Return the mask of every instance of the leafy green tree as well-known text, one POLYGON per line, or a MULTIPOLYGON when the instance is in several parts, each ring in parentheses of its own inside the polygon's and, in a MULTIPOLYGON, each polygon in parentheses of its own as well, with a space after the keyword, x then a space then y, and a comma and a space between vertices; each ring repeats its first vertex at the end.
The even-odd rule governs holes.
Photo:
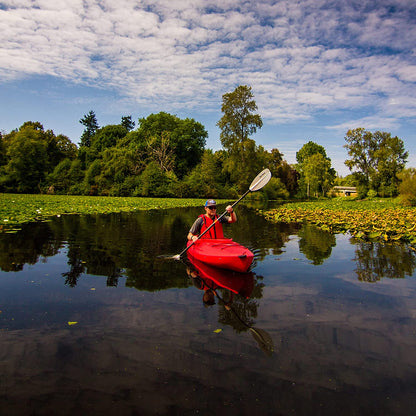
POLYGON ((20 127, 19 132, 13 132, 6 136, 6 155, 7 163, 4 167, 2 180, 2 186, 7 191, 22 193, 32 193, 40 191, 44 180, 48 164, 47 141, 42 137, 44 132, 40 129, 38 125, 26 123, 20 127))
POLYGON ((377 168, 375 176, 373 179, 374 187, 381 196, 395 196, 398 191, 399 182, 398 175, 404 168, 407 160, 408 154, 405 150, 403 141, 396 136, 392 137, 390 133, 377 131, 373 135, 378 145, 376 150, 374 153, 377 168))
POLYGON ((277 149, 275 148, 268 152, 266 166, 269 168, 274 178, 278 178, 285 187, 287 191, 287 196, 294 196, 298 189, 298 174, 295 169, 290 166, 283 158, 283 154, 277 149))
POLYGON ((222 172, 222 162, 212 150, 206 149, 204 153, 200 164, 196 166, 193 170, 184 180, 188 188, 188 196, 193 197, 216 198, 224 196, 224 189, 225 178, 222 172))
POLYGON ((94 111, 91 110, 88 114, 84 115, 84 117, 79 120, 80 123, 85 126, 85 128, 82 134, 80 141, 80 146, 90 147, 91 145, 91 141, 94 134, 95 134, 99 127, 96 116, 94 111))
POLYGON ((263 191, 267 197, 268 200, 287 199, 290 195, 284 184, 282 182, 279 177, 272 177, 267 185, 264 189, 263 191))
POLYGON ((66 158, 59 163, 55 168, 52 173, 48 174, 47 181, 48 193, 65 194, 69 191, 71 184, 71 180, 70 173, 71 165, 72 163, 70 159, 66 158))
POLYGON ((88 195, 100 195, 100 190, 98 178, 99 178, 101 171, 102 163, 100 159, 95 159, 89 166, 85 173, 84 182, 84 193, 88 195))
POLYGON ((135 174, 137 162, 135 158, 135 152, 130 149, 125 149, 114 147, 105 150, 102 154, 102 162, 99 177, 97 181, 101 186, 100 192, 106 194, 114 196, 128 196, 133 195, 137 186, 139 185, 138 175, 135 174))
POLYGON ((89 163, 94 160, 103 156, 101 154, 104 150, 115 147, 120 140, 126 136, 128 132, 126 128, 120 125, 108 125, 98 129, 91 139, 90 147, 86 151, 86 162, 89 163))
POLYGON ((397 137, 391 137, 391 133, 377 131, 374 134, 362 128, 356 128, 358 129, 348 130, 345 139, 347 143, 343 146, 347 149, 349 158, 344 163, 351 171, 355 170, 354 172, 356 177, 360 182, 361 187, 365 194, 370 187, 382 194, 394 195, 396 193, 398 184, 397 175, 404 167, 407 160, 408 154, 405 150, 403 141, 397 137))
POLYGON ((332 186, 334 181, 335 175, 331 167, 331 163, 329 159, 324 157, 321 153, 315 153, 303 161, 302 170, 307 186, 307 196, 309 197, 312 192, 318 197, 320 191, 322 192, 322 196, 325 196, 332 186))
MULTIPOLYGON (((3 143, 3 135, 1 131, 0 133, 0 167, 6 163, 5 152, 4 146, 3 143)), ((1 172, 0 170, 0 174, 1 176, 1 172)))
POLYGON ((325 148, 312 141, 308 141, 296 154, 296 158, 298 163, 297 169, 300 175, 300 189, 301 195, 306 195, 308 198, 312 193, 316 195, 321 191, 323 196, 329 190, 335 180, 336 172, 331 166, 331 160, 327 156, 325 148))
POLYGON ((277 169, 276 175, 281 181, 284 185, 289 193, 290 196, 295 196, 298 191, 299 187, 299 173, 284 160, 283 160, 277 169))
POLYGON ((221 110, 223 115, 216 125, 221 129, 220 137, 223 147, 227 150, 229 158, 226 167, 232 176, 232 178, 237 184, 240 191, 246 188, 249 184, 250 180, 258 169, 256 143, 249 137, 262 127, 263 123, 260 115, 255 113, 257 106, 252 92, 252 88, 245 85, 239 85, 233 92, 222 95, 222 105, 221 110))
POLYGON ((175 186, 177 179, 173 172, 164 172, 156 162, 151 162, 147 166, 143 172, 140 176, 140 185, 138 190, 141 196, 150 197, 158 197, 175 196, 175 186))
POLYGON ((349 158, 344 163, 352 172, 355 168, 357 174, 356 178, 368 188, 372 177, 376 168, 376 162, 374 156, 374 152, 378 149, 371 132, 367 131, 363 128, 358 128, 348 131, 345 137, 346 144, 344 146, 347 150, 349 158))
POLYGON ((326 150, 325 149, 322 145, 318 145, 318 144, 312 141, 309 141, 309 142, 302 146, 302 147, 296 154, 296 160, 301 167, 303 163, 311 156, 318 153, 322 155, 325 158, 327 158, 326 150))
POLYGON ((68 175, 71 181, 71 185, 69 189, 68 193, 71 194, 79 195, 83 193, 83 182, 85 174, 85 172, 82 167, 82 162, 78 159, 76 159, 72 161, 69 171, 69 175, 68 175))
POLYGON ((3 138, 3 150, 4 164, 1 174, 1 179, 2 187, 8 191, 23 192, 36 192, 43 191, 46 176, 51 173, 58 164, 66 158, 75 159, 77 152, 77 147, 66 136, 62 135, 55 136, 52 130, 45 131, 42 124, 38 122, 27 121, 17 130, 11 132, 3 138))
POLYGON ((143 149, 147 149, 144 155, 149 161, 157 161, 157 158, 152 150, 161 146, 163 138, 169 138, 169 148, 172 154, 173 161, 172 170, 177 177, 181 179, 187 174, 200 162, 204 149, 208 135, 203 125, 193 119, 188 118, 183 120, 173 115, 163 112, 156 114, 152 114, 145 118, 139 119, 139 127, 136 131, 129 134, 129 146, 134 145, 139 152, 143 152, 143 149), (153 145, 149 147, 149 142, 153 145))
POLYGON ((405 169, 401 171, 398 175, 398 179, 401 181, 399 185, 399 189, 400 199, 402 200, 403 204, 411 206, 416 206, 416 168, 408 168, 410 169, 405 169))

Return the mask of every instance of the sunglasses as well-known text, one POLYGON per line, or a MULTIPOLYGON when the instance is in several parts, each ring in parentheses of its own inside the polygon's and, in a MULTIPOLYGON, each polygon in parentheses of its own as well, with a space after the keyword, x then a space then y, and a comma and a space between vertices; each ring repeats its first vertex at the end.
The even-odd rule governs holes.
POLYGON ((211 210, 215 210, 218 208, 215 206, 208 206, 207 208, 211 210))

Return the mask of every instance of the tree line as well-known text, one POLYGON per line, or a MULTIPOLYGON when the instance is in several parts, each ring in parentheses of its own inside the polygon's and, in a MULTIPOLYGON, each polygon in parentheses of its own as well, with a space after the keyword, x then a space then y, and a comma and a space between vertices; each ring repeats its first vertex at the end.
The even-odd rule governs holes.
POLYGON ((277 148, 268 151, 251 137, 262 127, 262 118, 257 112, 257 107, 251 87, 242 84, 233 91, 222 96, 222 116, 217 124, 220 130, 221 150, 215 151, 206 148, 207 131, 202 124, 191 118, 182 119, 165 111, 138 119, 137 127, 131 116, 122 116, 119 124, 100 127, 95 112, 91 111, 78 121, 85 127, 77 147, 67 136, 60 134, 56 136, 52 130, 45 130, 40 122, 28 121, 8 134, 0 134, 0 192, 35 193, 160 197, 199 197, 232 198, 247 190, 253 177, 266 166, 272 171, 272 179, 262 193, 269 199, 301 198, 327 195, 334 184, 357 186, 362 197, 372 191, 382 196, 397 196, 401 182, 415 178, 411 170, 404 170, 408 155, 401 139, 385 132, 372 133, 361 128, 348 131, 345 137, 349 159, 344 162, 353 173, 345 178, 338 178, 324 147, 312 141, 307 142, 296 154, 296 164, 290 166, 277 148))

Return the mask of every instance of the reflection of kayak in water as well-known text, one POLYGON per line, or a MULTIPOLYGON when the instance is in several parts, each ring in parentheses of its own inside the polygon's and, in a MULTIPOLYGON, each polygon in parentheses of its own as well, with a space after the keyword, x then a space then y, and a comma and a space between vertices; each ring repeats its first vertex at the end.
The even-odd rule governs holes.
POLYGON ((188 258, 191 264, 195 269, 197 271, 200 278, 206 281, 210 280, 220 287, 225 288, 244 297, 249 298, 254 288, 254 276, 253 272, 240 273, 234 271, 217 268, 209 265, 196 259, 188 253, 188 258))
POLYGON ((233 270, 239 272, 247 272, 253 262, 254 254, 247 248, 235 242, 231 239, 224 238, 220 239, 210 239, 202 238, 193 243, 188 242, 188 256, 200 261, 208 265, 224 269, 233 270))

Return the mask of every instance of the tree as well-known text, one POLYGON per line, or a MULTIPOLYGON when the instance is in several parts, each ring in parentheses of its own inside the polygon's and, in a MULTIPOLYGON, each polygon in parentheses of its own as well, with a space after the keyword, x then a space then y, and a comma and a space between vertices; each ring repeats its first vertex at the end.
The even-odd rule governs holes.
POLYGON ((218 152, 214 153, 211 149, 206 149, 202 157, 201 163, 196 166, 189 175, 185 178, 185 182, 189 190, 189 196, 193 197, 216 198, 224 197, 224 189, 225 178, 222 172, 222 161, 218 152))
POLYGON ((126 128, 121 125, 108 125, 98 129, 92 137, 91 136, 90 147, 86 151, 86 157, 87 163, 102 157, 101 153, 105 150, 116 146, 119 140, 120 140, 126 136, 128 132, 126 128))
POLYGON ((333 169, 331 169, 331 163, 329 159, 324 157, 321 153, 316 153, 305 159, 302 165, 302 170, 307 186, 307 196, 309 197, 312 192, 318 197, 320 190, 322 193, 324 197, 332 186, 335 176, 333 169))
POLYGON ((132 116, 123 116, 121 119, 121 126, 122 126, 128 131, 129 131, 133 130, 135 126, 135 122, 132 120, 132 116))
POLYGON ((375 188, 381 196, 393 196, 397 194, 399 182, 398 175, 404 168, 407 160, 408 154, 405 150, 403 141, 396 136, 392 137, 390 133, 377 131, 373 135, 378 145, 374 155, 376 162, 376 174, 373 179, 375 188))
POLYGON ((5 153, 3 141, 3 135, 1 131, 0 133, 0 167, 5 164, 6 160, 5 156, 4 152, 5 153))
POLYGON ((161 145, 162 141, 162 137, 169 138, 169 147, 172 152, 173 164, 171 168, 176 176, 181 179, 187 174, 200 162, 204 149, 208 135, 203 125, 193 119, 186 118, 182 120, 176 116, 163 112, 156 114, 152 114, 145 118, 138 119, 140 125, 137 131, 129 133, 130 146, 133 145, 140 151, 147 148, 147 156, 150 162, 156 160, 153 150, 154 147, 148 148, 149 140, 156 147, 161 145))
POLYGON ((332 185, 336 175, 335 170, 331 166, 331 160, 327 157, 325 148, 312 141, 308 141, 296 154, 296 158, 298 163, 297 169, 300 175, 300 188, 302 195, 309 197, 311 193, 318 195, 320 190, 324 196, 332 185))
POLYGON ((174 187, 176 183, 177 179, 173 172, 163 172, 156 162, 151 162, 146 168, 143 172, 140 177, 140 182, 139 191, 141 196, 152 197, 159 197, 174 196, 174 187))
POLYGON ((42 182, 44 181, 48 164, 47 142, 44 138, 43 126, 41 130, 38 124, 29 122, 21 126, 18 132, 13 132, 6 136, 6 155, 7 163, 4 167, 4 172, 1 181, 5 190, 10 192, 29 193, 38 192, 41 188, 42 182))
POLYGON ((147 140, 147 145, 150 156, 159 166, 164 172, 172 171, 174 166, 174 161, 173 150, 170 143, 170 133, 166 131, 161 133, 161 137, 152 137, 147 140))
POLYGON ((258 168, 258 163, 255 163, 257 150, 255 142, 249 137, 262 127, 263 123, 260 115, 255 113, 257 107, 251 87, 244 85, 239 85, 233 92, 222 95, 222 105, 221 110, 223 115, 216 125, 221 129, 220 137, 223 147, 227 150, 229 157, 227 165, 228 170, 232 175, 241 191, 249 185, 249 178, 252 178, 258 168))
POLYGON ((94 111, 91 110, 88 114, 84 115, 84 117, 79 120, 80 123, 85 126, 85 128, 81 137, 80 142, 80 146, 90 147, 91 145, 91 140, 93 135, 95 134, 99 127, 94 111))
POLYGON ((27 192, 29 193, 42 191, 45 184, 45 179, 61 161, 67 158, 73 160, 76 156, 77 152, 77 148, 66 136, 62 135, 55 136, 52 130, 45 131, 42 124, 38 122, 27 121, 16 130, 3 137, 3 150, 4 164, 1 175, 2 177, 1 181, 5 190, 12 192, 27 192))
POLYGON ((71 184, 71 178, 70 174, 71 164, 71 159, 66 158, 57 165, 52 173, 48 175, 47 179, 48 187, 48 193, 66 194, 70 188, 71 184))
POLYGON ((362 128, 356 128, 358 129, 348 130, 345 139, 347 143, 343 146, 347 149, 349 157, 344 163, 351 171, 355 170, 354 172, 356 177, 361 180, 361 185, 367 189, 371 188, 383 194, 393 195, 397 190, 398 183, 397 174, 403 170, 407 160, 408 154, 405 150, 403 141, 396 136, 392 138, 390 133, 377 131, 373 133, 362 128))
POLYGON ((399 189, 400 197, 402 201, 405 205, 416 206, 416 168, 408 168, 410 169, 405 169, 398 174, 398 177, 400 181, 399 189))
POLYGON ((114 196, 132 196, 139 183, 137 174, 136 173, 136 166, 137 162, 135 158, 135 153, 133 150, 114 147, 105 150, 102 155, 102 164, 99 179, 96 181, 100 183, 102 188, 101 192, 114 196))
POLYGON ((347 143, 344 146, 347 150, 350 159, 348 159, 343 163, 352 171, 356 168, 356 171, 362 179, 361 181, 368 187, 372 175, 375 169, 374 151, 376 150, 376 144, 371 133, 363 128, 356 128, 347 132, 345 139, 347 143))
POLYGON ((283 160, 279 166, 277 170, 276 177, 278 177, 285 186, 290 196, 295 196, 299 188, 299 173, 291 166, 287 162, 283 160))
POLYGON ((325 158, 327 158, 327 156, 326 151, 324 147, 312 141, 309 141, 309 142, 302 146, 302 147, 296 154, 296 159, 299 165, 302 165, 304 161, 313 155, 319 153, 325 158))

